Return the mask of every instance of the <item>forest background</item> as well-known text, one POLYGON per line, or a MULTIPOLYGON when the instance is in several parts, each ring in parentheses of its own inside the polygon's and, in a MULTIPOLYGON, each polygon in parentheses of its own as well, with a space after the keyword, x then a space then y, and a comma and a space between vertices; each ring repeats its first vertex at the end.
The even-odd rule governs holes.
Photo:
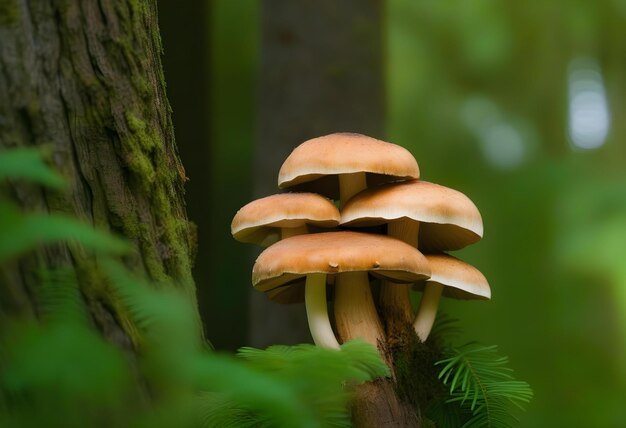
MULTIPOLYGON (((620 427, 626 415, 626 314, 626 157, 624 116, 626 51, 622 36, 626 13, 624 0, 538 2, 365 0, 165 1, 158 1, 104 0, 97 2, 0 0, 0 139, 0 419, 9 418, 17 426, 64 425, 119 424, 140 420, 152 426, 172 426, 199 414, 207 426, 261 422, 249 413, 291 427, 295 420, 311 425, 318 417, 346 421, 341 377, 328 380, 318 375, 353 370, 352 377, 364 380, 382 373, 374 360, 362 367, 353 362, 368 355, 358 344, 328 360, 316 347, 295 355, 279 380, 256 370, 260 368, 223 354, 241 347, 310 342, 302 306, 274 305, 250 287, 250 269, 257 252, 230 237, 230 222, 237 209, 252 199, 274 193, 278 167, 290 150, 306 139, 333 132, 360 132, 407 147, 417 158, 424 178, 465 192, 481 210, 486 227, 483 241, 455 254, 481 269, 494 292, 492 302, 444 302, 442 309, 462 327, 457 344, 477 340, 509 356, 517 377, 532 384, 535 396, 521 420, 521 426, 620 427), (192 260, 205 337, 199 332, 194 293, 174 297, 172 289, 195 290, 189 267, 192 260), (124 243, 75 222, 76 218, 130 239, 124 243), (299 355, 335 366, 335 370, 310 370, 299 355), (124 255, 125 267, 103 256, 101 250, 124 255), (181 195, 184 183, 191 224, 186 221, 181 195), (291 382, 298 370, 308 381, 291 382), (204 337, 221 353, 209 353, 204 337), (43 165, 41 155, 58 175, 43 165)), ((272 367, 290 351, 285 347, 266 351, 243 350, 247 360, 272 367)))
MULTIPOLYGON (((481 269, 492 285, 493 299, 489 302, 443 302, 443 311, 460 320, 464 331, 458 342, 472 340, 499 345, 502 354, 509 355, 518 377, 531 383, 536 395, 520 426, 618 426, 626 417, 626 238, 626 121, 626 44, 622 33, 626 23, 626 4, 623 0, 530 2, 393 0, 380 7, 383 95, 379 107, 384 113, 384 126, 374 136, 404 146, 414 154, 422 170, 422 178, 461 190, 475 202, 484 217, 485 235, 481 243, 460 251, 459 256, 481 269)), ((274 182, 278 171, 257 166, 258 150, 274 150, 259 143, 259 120, 268 118, 262 86, 267 83, 267 17, 280 2, 217 1, 170 5, 160 1, 161 32, 165 49, 164 66, 178 143, 188 176, 188 210, 199 231, 198 259, 195 274, 206 335, 217 349, 232 350, 245 345, 266 346, 271 343, 293 343, 304 337, 283 325, 264 333, 258 326, 264 319, 250 293, 250 269, 255 255, 246 246, 231 239, 229 225, 236 210, 254 198, 269 194, 273 190, 259 189, 258 182, 274 182)), ((352 76, 357 70, 346 68, 323 70, 331 78, 352 76)), ((348 26, 370 18, 356 6, 348 26)), ((275 123, 289 127, 288 119, 273 116, 275 123)), ((291 311, 286 320, 299 310, 276 307, 275 311, 291 311)), ((300 141, 284 142, 294 148, 300 141)))

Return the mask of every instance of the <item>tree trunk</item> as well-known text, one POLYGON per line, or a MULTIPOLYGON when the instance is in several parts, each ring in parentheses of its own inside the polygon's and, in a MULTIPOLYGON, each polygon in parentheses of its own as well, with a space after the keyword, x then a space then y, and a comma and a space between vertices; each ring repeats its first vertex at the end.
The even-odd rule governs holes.
MULTIPOLYGON (((13 194, 25 209, 68 213, 101 228, 110 230, 128 238, 137 250, 124 261, 133 270, 156 282, 172 279, 195 303, 195 288, 191 273, 195 237, 186 217, 183 193, 185 174, 177 153, 161 63, 162 50, 157 21, 156 0, 111 0, 2 0, 0 6, 0 142, 1 148, 47 145, 51 150, 54 167, 62 173, 69 185, 66 192, 45 191, 25 186, 13 186, 13 194)), ((135 343, 119 307, 93 275, 95 261, 84 253, 62 245, 40 250, 32 257, 1 272, 1 288, 10 288, 13 299, 0 301, 0 310, 4 313, 38 315, 31 292, 37 283, 33 273, 37 267, 75 267, 82 292, 95 323, 107 340, 133 353, 135 343)))
MULTIPOLYGON (((307 139, 335 132, 356 132, 382 138, 384 130, 383 16, 384 2, 375 0, 362 1, 350 0, 343 1, 265 0, 262 7, 262 35, 256 154, 255 159, 255 193, 257 197, 266 196, 277 192, 277 175, 281 164, 293 148, 307 139)), ((272 303, 259 293, 253 292, 251 298, 251 337, 253 346, 266 346, 273 343, 297 343, 311 341, 303 305, 283 306, 272 303)), ((420 427, 420 421, 416 409, 400 400, 390 379, 382 379, 358 389, 353 412, 355 425, 361 427, 405 426, 420 427)))

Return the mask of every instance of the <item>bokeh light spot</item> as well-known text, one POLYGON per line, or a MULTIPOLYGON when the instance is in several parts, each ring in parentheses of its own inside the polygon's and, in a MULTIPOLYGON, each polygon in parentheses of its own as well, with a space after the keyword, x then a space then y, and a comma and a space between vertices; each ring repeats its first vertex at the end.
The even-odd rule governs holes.
POLYGON ((602 75, 598 65, 594 60, 586 58, 576 58, 570 64, 568 71, 568 110, 568 130, 570 140, 573 146, 584 149, 595 149, 605 144, 610 127, 610 116, 602 75))

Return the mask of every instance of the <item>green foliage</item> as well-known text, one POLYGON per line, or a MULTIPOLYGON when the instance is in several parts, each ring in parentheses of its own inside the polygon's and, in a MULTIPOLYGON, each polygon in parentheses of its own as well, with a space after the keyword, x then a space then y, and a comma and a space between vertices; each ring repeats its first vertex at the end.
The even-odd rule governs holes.
POLYGON ((63 179, 46 165, 42 157, 42 150, 30 148, 18 148, 0 152, 0 182, 9 179, 21 179, 33 183, 56 189, 61 189, 65 186, 63 179))
POLYGON ((200 391, 194 402, 199 420, 207 427, 238 426, 283 426, 287 427, 330 426, 349 426, 348 401, 351 395, 344 385, 347 380, 352 384, 388 375, 388 369, 371 345, 358 341, 346 343, 339 352, 309 345, 287 346, 274 346, 264 350, 244 348, 239 351, 239 359, 206 353, 201 345, 199 325, 192 315, 189 300, 169 289, 155 290, 141 280, 134 278, 116 261, 104 261, 105 269, 113 280, 112 284, 144 338, 143 368, 162 393, 175 390, 200 391))
MULTIPOLYGON (((213 353, 202 340, 201 328, 190 298, 172 284, 152 283, 135 276, 115 257, 128 249, 128 244, 67 217, 44 214, 22 214, 0 191, 0 267, 10 259, 15 260, 40 245, 70 242, 101 252, 91 280, 104 282, 100 288, 110 290, 113 299, 103 304, 115 304, 126 316, 124 328, 136 331, 137 342, 120 349, 107 342, 93 324, 91 316, 94 307, 87 308, 81 292, 81 286, 73 269, 43 270, 33 291, 37 321, 4 316, 0 331, 0 425, 10 427, 51 426, 80 427, 85 426, 192 427, 304 427, 349 426, 348 402, 352 385, 390 374, 373 346, 357 341, 344 344, 341 351, 322 349, 309 345, 269 347, 266 351, 244 347, 238 357, 213 353)), ((0 179, 34 179, 40 184, 48 184, 45 173, 19 175, 14 165, 3 169, 0 160, 0 179)), ((5 152, 4 159, 39 165, 30 156, 13 158, 5 152)), ((106 330, 105 335, 120 334, 106 330)))
POLYGON ((69 427, 98 426, 101 414, 108 413, 110 422, 117 420, 124 401, 130 391, 130 372, 120 351, 108 344, 91 328, 75 276, 72 270, 42 271, 40 284, 35 291, 35 299, 41 315, 41 322, 12 319, 0 332, 0 400, 5 405, 0 407, 0 420, 4 420, 8 426, 36 426, 62 424, 69 427))
MULTIPOLYGON (((95 230, 90 226, 67 216, 58 214, 36 213, 23 214, 17 206, 3 197, 0 201, 0 262, 9 260, 34 248, 40 244, 49 244, 59 242, 70 242, 77 243, 90 250, 109 253, 122 254, 128 252, 129 248, 128 244, 120 239, 103 232, 95 230)), ((25 180, 30 183, 39 184, 54 189, 61 189, 65 186, 62 178, 49 168, 43 161, 41 151, 33 149, 16 149, 0 152, 0 184, 7 180, 25 180)))
POLYGON ((42 270, 39 275, 41 283, 37 290, 36 298, 41 320, 48 323, 71 324, 86 324, 88 321, 88 316, 80 291, 78 282, 74 270, 67 268, 62 269, 60 268, 53 271, 49 270, 42 270))
POLYGON ((42 323, 15 323, 1 335, 5 351, 0 360, 4 375, 0 377, 0 397, 9 402, 9 409, 0 409, 0 414, 17 426, 34 426, 46 421, 63 422, 67 426, 81 426, 81 421, 95 421, 99 414, 106 411, 123 424, 134 421, 141 426, 171 426, 236 427, 246 426, 301 427, 349 426, 348 403, 351 385, 389 374, 372 345, 356 341, 345 344, 341 351, 323 349, 310 345, 272 347, 265 351, 251 348, 241 349, 239 358, 207 352, 200 340, 199 330, 188 300, 176 292, 155 289, 135 278, 119 262, 108 260, 103 263, 115 289, 145 341, 141 345, 139 367, 154 396, 154 408, 148 410, 143 407, 131 382, 130 372, 118 350, 101 339, 89 325, 74 276, 66 272, 46 274, 37 299, 44 315, 42 323))
POLYGON ((448 350, 449 357, 437 362, 442 368, 439 376, 450 391, 450 398, 429 409, 429 416, 438 422, 440 427, 453 427, 476 428, 483 427, 504 428, 511 427, 516 420, 512 412, 513 408, 523 409, 533 396, 532 390, 526 382, 515 380, 512 374, 513 370, 507 367, 508 358, 498 354, 496 346, 487 346, 471 343, 448 350))
POLYGON ((90 250, 123 254, 129 250, 129 246, 123 241, 113 236, 94 229, 90 226, 63 215, 41 214, 36 213, 24 215, 11 203, 0 201, 0 261, 5 261, 15 257, 33 248, 39 244, 49 244, 59 242, 75 242, 90 250))
POLYGON ((430 337, 430 341, 441 341, 445 339, 449 340, 453 336, 459 335, 463 331, 459 325, 459 320, 450 316, 446 313, 440 311, 438 314, 431 331, 430 337))
POLYGON ((360 340, 353 340, 341 346, 342 352, 322 348, 309 344, 305 344, 294 346, 286 346, 276 345, 263 350, 252 348, 243 348, 239 350, 239 355, 251 362, 256 366, 270 372, 275 372, 289 378, 296 373, 289 372, 306 364, 309 368, 307 377, 316 376, 321 376, 327 379, 327 383, 335 383, 342 380, 337 378, 337 372, 342 371, 355 381, 366 381, 378 377, 390 376, 389 368, 382 362, 374 348, 370 345, 360 340), (320 370, 316 373, 317 366, 325 370, 320 370))
POLYGON ((375 348, 364 342, 356 340, 343 344, 340 352, 307 344, 292 346, 272 346, 265 350, 242 348, 239 353, 251 366, 269 374, 290 386, 291 392, 301 398, 311 414, 309 420, 318 420, 317 426, 349 426, 348 402, 350 394, 343 385, 344 379, 350 379, 353 384, 367 381, 377 377, 389 375, 389 369, 380 359, 375 348))

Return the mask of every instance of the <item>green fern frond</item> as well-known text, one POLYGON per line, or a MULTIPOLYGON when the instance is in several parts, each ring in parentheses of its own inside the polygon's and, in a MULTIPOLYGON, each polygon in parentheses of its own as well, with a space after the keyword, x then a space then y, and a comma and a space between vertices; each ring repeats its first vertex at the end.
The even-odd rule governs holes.
POLYGON ((522 410, 525 404, 529 403, 533 396, 532 390, 526 382, 515 380, 513 376, 513 370, 507 367, 508 357, 498 355, 497 346, 484 346, 474 343, 470 343, 460 347, 451 349, 449 357, 435 364, 443 366, 438 377, 450 388, 450 398, 446 402, 459 404, 463 408, 472 412, 472 417, 462 426, 466 428, 491 427, 493 428, 508 427, 516 420, 511 412, 514 406, 522 410))
MULTIPOLYGON (((48 244, 60 242, 75 242, 90 250, 114 254, 124 254, 128 252, 130 247, 126 242, 105 232, 98 231, 89 225, 80 222, 64 215, 43 213, 22 213, 18 207, 2 198, 0 202, 0 262, 6 261, 22 254, 41 244, 48 244)), ((64 180, 44 163, 42 149, 17 148, 0 152, 0 183, 8 179, 19 179, 57 189, 62 188, 64 184, 64 180)))
POLYGON ((309 345, 298 347, 277 347, 268 352, 255 350, 241 351, 247 357, 238 359, 204 352, 199 344, 200 332, 187 298, 175 291, 157 290, 130 274, 125 267, 116 261, 104 260, 102 264, 118 297, 146 341, 143 351, 142 366, 148 373, 154 387, 161 391, 198 391, 196 410, 201 424, 206 427, 249 426, 285 427, 344 426, 341 422, 348 420, 346 403, 349 396, 343 387, 344 380, 353 379, 369 379, 370 374, 383 372, 377 364, 382 364, 374 349, 367 346, 349 346, 346 353, 319 349, 309 345), (371 362, 371 353, 375 355, 376 363, 371 362), (320 367, 325 367, 327 372, 320 374, 320 367), (324 424, 315 423, 322 420, 324 424))
POLYGON ((126 254, 130 248, 128 243, 105 232, 101 232, 88 225, 66 216, 55 214, 23 214, 14 205, 0 200, 0 262, 6 261, 18 256, 32 249, 38 245, 62 242, 75 242, 90 250, 115 254, 126 254))
POLYGON ((459 334, 463 331, 459 324, 459 319, 451 317, 449 314, 443 312, 439 312, 431 330, 430 337, 448 338, 459 334))
MULTIPOLYGON (((340 351, 326 349, 307 344, 294 346, 272 346, 265 350, 250 348, 241 348, 238 355, 243 358, 249 370, 267 377, 262 379, 273 382, 275 391, 284 391, 294 402, 287 408, 273 409, 261 404, 258 397, 243 396, 236 390, 240 387, 238 381, 231 378, 231 384, 224 384, 226 396, 212 394, 204 396, 208 401, 203 405, 205 426, 215 427, 228 426, 238 427, 257 426, 286 426, 346 427, 351 425, 348 404, 351 394, 346 385, 371 380, 377 377, 389 375, 389 370, 380 358, 375 348, 362 341, 352 341, 343 345, 340 351), (284 411, 291 413, 298 408, 299 419, 295 419, 284 411)), ((270 386, 254 385, 254 378, 247 374, 247 380, 241 379, 241 383, 258 391, 268 391, 270 386)), ((217 384, 213 378, 211 385, 217 384)))
POLYGON ((82 404, 105 407, 119 400, 120 393, 129 386, 130 377, 121 353, 103 340, 90 325, 75 273, 71 268, 40 271, 40 283, 33 291, 42 324, 31 321, 13 322, 0 338, 1 342, 0 363, 4 370, 0 371, 0 395, 9 394, 28 397, 43 408, 51 405, 59 410, 72 403, 82 402, 84 397, 92 397, 82 404))
POLYGON ((88 319, 75 271, 70 268, 52 270, 48 269, 40 271, 40 284, 37 288, 35 297, 42 321, 50 323, 66 323, 83 325, 87 325, 88 319))
POLYGON ((103 259, 101 263, 105 272, 111 280, 111 284, 125 309, 129 312, 131 320, 141 332, 146 345, 160 348, 174 352, 196 352, 200 347, 202 334, 199 319, 193 315, 196 313, 191 301, 171 284, 162 284, 161 289, 156 289, 144 280, 134 276, 120 263, 111 259, 103 259))
POLYGON ((458 405, 458 403, 452 403, 448 401, 449 395, 433 402, 426 411, 426 415, 429 420, 434 421, 437 428, 458 428, 463 426, 472 416, 472 411, 467 408, 458 405))
POLYGON ((243 408, 236 401, 221 394, 213 392, 203 392, 198 396, 199 426, 210 428, 214 427, 233 428, 242 428, 271 427, 270 421, 265 421, 261 422, 258 415, 251 411, 243 408))
MULTIPOLYGON (((273 373, 268 373, 231 358, 218 355, 210 355, 190 360, 186 365, 197 389, 217 393, 219 398, 212 394, 202 396, 207 400, 202 407, 202 418, 206 423, 206 427, 215 428, 226 426, 236 426, 245 425, 252 415, 255 422, 261 426, 284 427, 307 427, 320 426, 312 422, 318 417, 314 412, 315 407, 306 401, 302 394, 298 392, 296 385, 304 383, 297 379, 289 381, 279 378, 273 373)), ((313 385, 309 385, 312 390, 320 390, 313 385)))
POLYGON ((0 182, 9 179, 21 179, 48 187, 58 189, 63 188, 64 184, 64 179, 47 166, 43 159, 44 154, 41 149, 25 148, 16 148, 0 152, 0 182))
POLYGON ((371 345, 361 340, 353 340, 342 345, 340 352, 307 344, 291 346, 276 345, 263 350, 252 348, 241 348, 238 354, 258 367, 268 371, 274 371, 279 372, 292 369, 298 370, 305 364, 312 368, 311 364, 323 368, 322 374, 342 380, 349 379, 359 382, 369 381, 377 377, 389 376, 389 368, 382 362, 376 349, 371 345))

